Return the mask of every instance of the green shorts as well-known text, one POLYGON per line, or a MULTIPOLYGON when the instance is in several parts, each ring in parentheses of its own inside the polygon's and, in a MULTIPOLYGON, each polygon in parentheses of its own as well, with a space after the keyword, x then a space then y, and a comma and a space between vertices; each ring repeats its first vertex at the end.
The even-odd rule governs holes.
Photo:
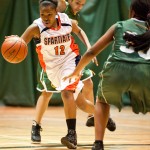
POLYGON ((41 92, 45 91, 48 92, 58 93, 61 91, 57 91, 54 86, 53 86, 51 82, 48 78, 46 73, 45 73, 40 65, 41 64, 38 64, 37 69, 37 83, 38 81, 37 86, 37 90, 41 92))
MULTIPOLYGON (((58 93, 61 91, 57 91, 54 86, 53 86, 51 82, 48 78, 47 75, 43 70, 40 65, 41 64, 38 64, 37 69, 37 82, 38 80, 37 86, 37 90, 41 92, 45 91, 48 92, 58 93)), ((93 72, 89 69, 84 69, 83 72, 83 76, 81 78, 82 81, 84 81, 92 77, 93 76, 93 72)))
POLYGON ((145 114, 146 113, 150 111, 150 64, 139 64, 135 63, 121 62, 116 61, 114 62, 108 62, 104 65, 103 69, 100 73, 100 81, 98 86, 97 95, 100 102, 116 105, 114 106, 118 107, 119 111, 121 111, 123 104, 122 96, 124 93, 128 93, 129 95, 133 112, 137 113, 141 112, 145 114))
POLYGON ((93 71, 87 68, 84 68, 83 72, 82 73, 81 81, 84 81, 92 77, 93 77, 94 73, 93 71))

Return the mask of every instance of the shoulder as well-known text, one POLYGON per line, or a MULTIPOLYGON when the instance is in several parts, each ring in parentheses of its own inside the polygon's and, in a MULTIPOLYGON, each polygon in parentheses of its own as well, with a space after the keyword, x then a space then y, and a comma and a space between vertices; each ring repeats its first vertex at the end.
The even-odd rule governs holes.
POLYGON ((71 20, 68 16, 67 14, 63 13, 58 13, 58 17, 59 16, 62 23, 67 23, 71 24, 71 20))
POLYGON ((60 12, 64 12, 66 10, 67 4, 67 3, 69 3, 64 0, 59 0, 58 2, 57 11, 60 12))
POLYGON ((37 24, 33 23, 28 27, 30 30, 38 30, 39 29, 37 24))
POLYGON ((116 26, 123 26, 127 24, 133 23, 133 20, 131 19, 126 19, 128 20, 120 21, 116 22, 116 26))
POLYGON ((69 18, 67 14, 65 13, 58 12, 58 14, 60 17, 61 18, 69 18))
POLYGON ((41 18, 39 18, 35 20, 34 19, 33 24, 37 25, 40 31, 41 31, 45 28, 47 27, 43 24, 43 23, 41 18))
POLYGON ((42 20, 43 19, 39 18, 35 20, 34 19, 33 23, 38 25, 43 24, 42 21, 42 20))

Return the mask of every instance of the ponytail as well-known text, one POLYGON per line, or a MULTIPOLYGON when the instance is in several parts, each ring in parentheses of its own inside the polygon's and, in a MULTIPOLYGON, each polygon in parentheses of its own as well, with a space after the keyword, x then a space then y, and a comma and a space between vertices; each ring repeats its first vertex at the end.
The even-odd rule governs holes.
POLYGON ((130 48, 132 46, 136 52, 140 51, 144 51, 142 52, 146 53, 150 47, 150 30, 149 30, 143 34, 139 35, 136 35, 130 32, 125 32, 123 37, 124 39, 127 43, 130 48))

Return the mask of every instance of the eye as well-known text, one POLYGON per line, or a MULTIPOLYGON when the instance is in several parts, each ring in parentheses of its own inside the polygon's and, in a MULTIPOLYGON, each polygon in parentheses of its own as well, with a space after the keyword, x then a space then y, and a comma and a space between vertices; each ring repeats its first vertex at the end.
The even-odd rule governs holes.
POLYGON ((53 14, 48 14, 48 16, 51 16, 53 14))

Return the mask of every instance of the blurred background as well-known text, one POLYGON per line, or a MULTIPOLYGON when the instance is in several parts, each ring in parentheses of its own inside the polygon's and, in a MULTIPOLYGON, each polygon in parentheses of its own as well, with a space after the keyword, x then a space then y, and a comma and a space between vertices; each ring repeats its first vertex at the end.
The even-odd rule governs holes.
MULTIPOLYGON (((30 107, 35 106, 38 97, 40 93, 36 89, 37 80, 36 75, 37 61, 38 63, 37 55, 35 49, 35 45, 32 40, 28 46, 28 50, 29 49, 27 58, 22 62, 18 64, 13 64, 6 62, 0 53, 0 105, 17 106, 23 106, 30 107)), ((101 36, 102 36, 111 25, 118 21, 128 19, 130 0, 87 0, 87 2, 83 9, 80 13, 80 19, 79 24, 84 31, 87 35, 92 46, 101 36)), ((4 36, 13 35, 17 35, 21 36, 25 29, 32 23, 34 19, 39 18, 39 11, 38 0, 0 0, 0 46, 6 37, 4 36)), ((99 67, 95 66, 95 64, 91 63, 89 64, 89 68, 95 72, 95 76, 92 78, 94 83, 94 94, 96 94, 97 87, 99 79, 98 73, 101 71, 104 62, 107 58, 112 46, 111 44, 107 49, 97 56, 99 63, 99 67)), ((54 94, 50 103, 50 105, 58 106, 62 106, 62 102, 60 94, 54 94)), ((79 45, 81 50, 82 55, 86 50, 83 44, 76 39, 76 41, 79 45)), ((124 104, 129 104, 128 99, 124 99, 124 104)))

